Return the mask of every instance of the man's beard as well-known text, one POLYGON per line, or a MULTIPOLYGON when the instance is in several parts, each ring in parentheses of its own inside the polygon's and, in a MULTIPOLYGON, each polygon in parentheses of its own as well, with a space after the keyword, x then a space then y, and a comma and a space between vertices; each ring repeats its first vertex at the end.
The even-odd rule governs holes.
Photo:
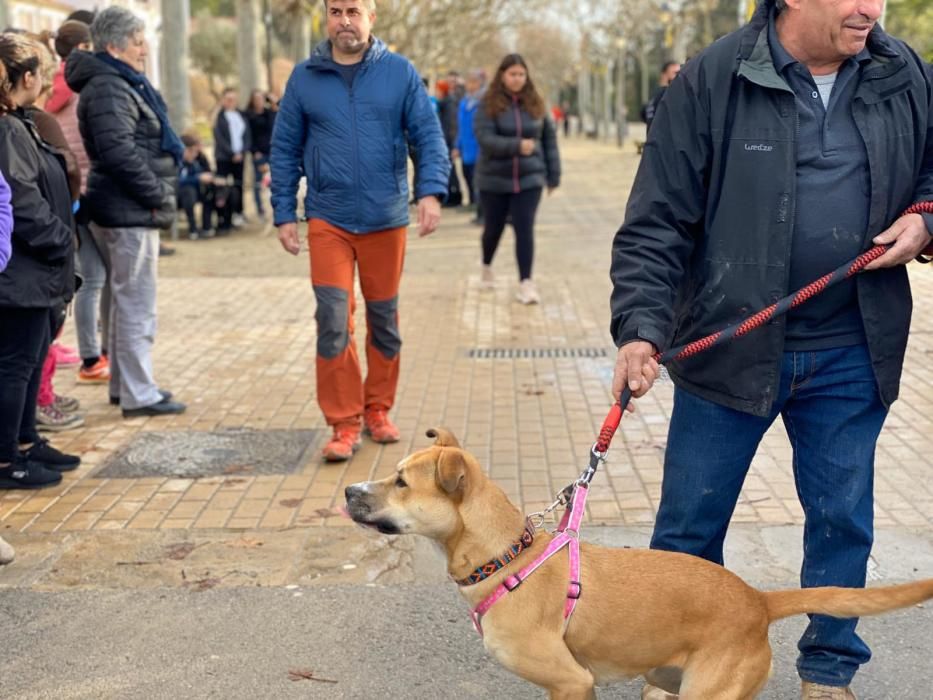
POLYGON ((341 52, 348 54, 355 54, 362 53, 368 43, 362 41, 355 33, 345 32, 340 32, 337 37, 336 43, 341 52))

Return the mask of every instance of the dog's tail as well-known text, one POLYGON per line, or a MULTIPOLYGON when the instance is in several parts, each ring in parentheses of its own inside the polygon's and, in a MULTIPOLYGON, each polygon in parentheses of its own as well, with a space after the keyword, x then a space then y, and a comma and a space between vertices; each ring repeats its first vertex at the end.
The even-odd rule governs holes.
POLYGON ((840 618, 851 618, 878 614, 920 603, 933 597, 933 578, 901 585, 862 589, 856 588, 826 587, 763 592, 768 612, 769 622, 797 614, 807 613, 822 614, 840 618))

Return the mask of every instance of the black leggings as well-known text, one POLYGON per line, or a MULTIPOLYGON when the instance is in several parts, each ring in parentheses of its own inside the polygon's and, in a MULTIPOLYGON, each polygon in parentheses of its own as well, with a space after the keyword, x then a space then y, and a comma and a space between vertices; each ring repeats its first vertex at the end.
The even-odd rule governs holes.
POLYGON ((18 446, 22 443, 35 442, 38 438, 35 419, 38 393, 43 365, 50 344, 50 308, 22 308, 0 307, 0 399, 0 463, 12 462, 18 454, 18 446))
POLYGON ((525 190, 517 193, 480 192, 484 218, 484 229, 482 237, 483 263, 487 265, 491 264, 500 241, 509 214, 516 236, 516 254, 520 280, 531 279, 534 250, 534 220, 542 193, 542 187, 525 190))

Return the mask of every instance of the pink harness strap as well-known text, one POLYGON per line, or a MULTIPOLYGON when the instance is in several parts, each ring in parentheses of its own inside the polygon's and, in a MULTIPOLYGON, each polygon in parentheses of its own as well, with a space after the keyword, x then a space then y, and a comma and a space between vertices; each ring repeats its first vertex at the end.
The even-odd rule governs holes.
POLYGON ((475 630, 483 637, 481 619, 496 602, 519 586, 523 581, 563 547, 568 545, 570 578, 564 609, 564 621, 563 630, 565 634, 576 604, 582 593, 582 585, 580 579, 579 529, 585 510, 585 503, 588 490, 587 485, 578 483, 575 487, 571 504, 565 511, 555 537, 541 554, 530 564, 517 573, 509 576, 486 598, 470 611, 475 630))

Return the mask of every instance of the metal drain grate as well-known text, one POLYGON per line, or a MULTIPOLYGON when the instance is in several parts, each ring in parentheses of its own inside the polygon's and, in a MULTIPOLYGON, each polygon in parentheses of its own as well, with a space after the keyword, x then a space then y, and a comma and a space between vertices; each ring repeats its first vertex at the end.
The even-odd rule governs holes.
POLYGON ((286 474, 295 472, 305 464, 307 451, 319 438, 321 430, 269 430, 231 429, 206 432, 173 431, 140 433, 108 459, 96 476, 100 478, 134 478, 154 476, 191 478, 232 475, 286 474))
POLYGON ((591 358, 595 359, 608 357, 607 348, 590 347, 574 348, 564 347, 566 348, 472 348, 467 351, 467 356, 472 359, 532 359, 541 358, 545 359, 556 358, 591 358))

